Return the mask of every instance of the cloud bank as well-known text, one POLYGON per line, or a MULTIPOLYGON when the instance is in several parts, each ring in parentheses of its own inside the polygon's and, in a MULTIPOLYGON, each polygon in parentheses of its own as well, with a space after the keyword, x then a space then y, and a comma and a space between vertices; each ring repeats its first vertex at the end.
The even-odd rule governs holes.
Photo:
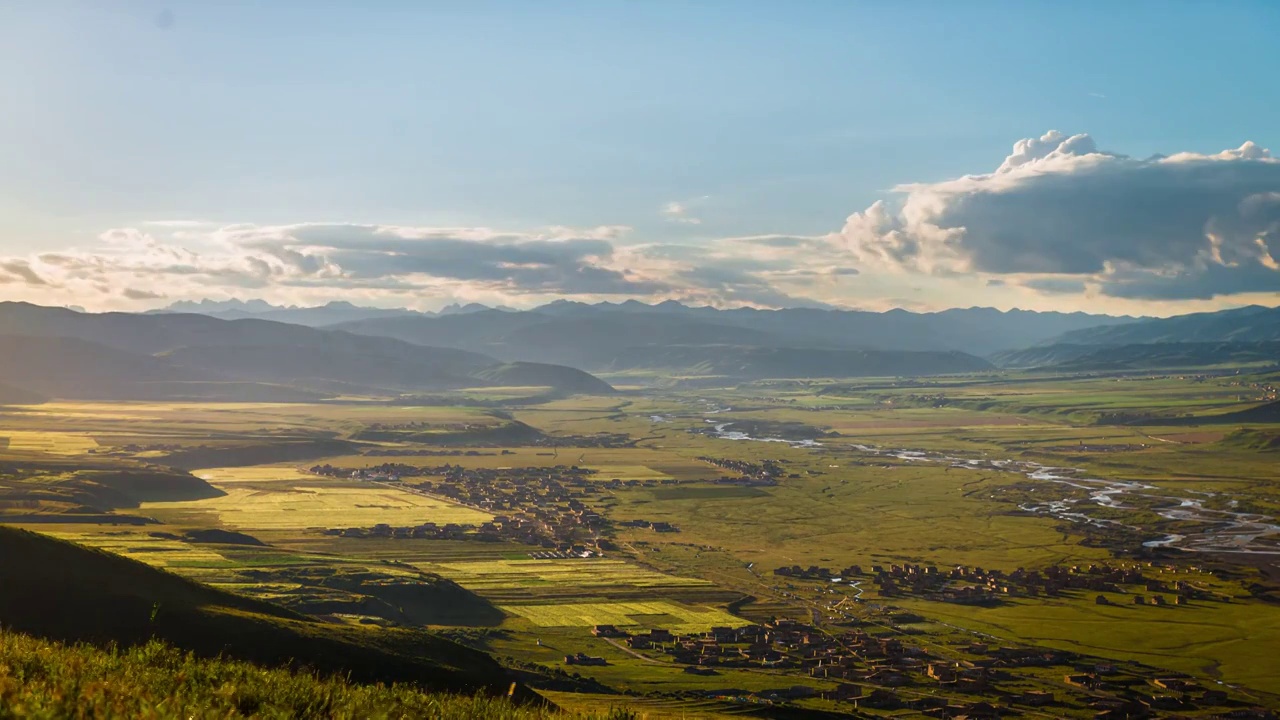
POLYGON ((776 234, 724 238, 694 213, 706 196, 663 206, 660 225, 642 232, 620 225, 503 230, 481 227, 426 227, 389 224, 319 223, 222 225, 200 220, 156 220, 104 231, 88 244, 29 256, 0 257, 0 296, 103 307, 143 307, 180 299, 251 297, 301 303, 340 299, 375 304, 430 308, 458 301, 527 307, 563 297, 589 301, 635 298, 653 302, 670 299, 717 306, 915 308, 985 305, 1128 312, 1176 312, 1280 296, 1280 160, 1252 141, 1212 155, 1186 152, 1139 159, 1099 149, 1092 137, 1051 132, 1017 142, 993 170, 942 181, 899 185, 889 197, 849 216, 841 229, 822 235, 776 234), (705 237, 671 241, 671 222, 698 227, 705 237))
POLYGON ((879 202, 849 217, 837 237, 861 263, 888 270, 940 276, 971 274, 1013 277, 1025 287, 1057 293, 1086 289, 1113 297, 1152 299, 1208 298, 1239 293, 1280 291, 1280 160, 1252 142, 1215 154, 1182 153, 1138 159, 1099 150, 1090 135, 1053 132, 1019 142, 994 172, 938 182, 897 186, 895 203, 879 202))

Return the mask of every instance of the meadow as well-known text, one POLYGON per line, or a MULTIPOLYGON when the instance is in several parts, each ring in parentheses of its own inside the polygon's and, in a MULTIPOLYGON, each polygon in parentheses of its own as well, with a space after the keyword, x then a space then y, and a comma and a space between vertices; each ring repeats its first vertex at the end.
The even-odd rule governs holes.
MULTIPOLYGON (((592 625, 698 631, 785 616, 811 620, 838 598, 828 589, 800 590, 772 575, 774 567, 915 564, 1016 570, 1140 560, 1176 565, 1188 581, 1233 599, 1167 607, 1132 607, 1121 594, 1108 606, 1097 605, 1093 594, 1014 599, 987 607, 878 595, 868 587, 840 608, 872 626, 933 646, 958 634, 1068 650, 1246 687, 1265 703, 1280 690, 1280 672, 1270 650, 1280 644, 1275 608, 1279 572, 1268 557, 1143 550, 1143 541, 1188 528, 1152 513, 1158 493, 1202 493, 1204 507, 1279 514, 1274 454, 1232 439, 1239 427, 1275 434, 1275 425, 1196 425, 1197 419, 1257 405, 1245 378, 1166 377, 1074 378, 1015 375, 907 381, 763 382, 728 388, 634 391, 611 397, 540 398, 530 389, 474 391, 510 403, 500 412, 473 406, 418 406, 361 401, 321 404, 59 403, 0 411, 0 437, 18 437, 0 456, 163 464, 169 456, 214 449, 207 464, 186 466, 222 494, 193 500, 148 502, 127 511, 158 523, 129 529, 91 522, 27 524, 257 597, 329 602, 338 617, 396 622, 397 597, 370 588, 432 576, 446 579, 497 610, 475 645, 547 672, 569 670, 618 690, 646 693, 657 714, 665 706, 656 694, 825 683, 782 673, 726 671, 719 677, 691 677, 660 656, 640 658, 589 634, 592 625), (395 486, 313 475, 306 468, 321 463, 354 470, 384 463, 494 470, 580 466, 604 489, 584 501, 608 520, 601 557, 538 557, 548 548, 509 541, 335 537, 322 532, 331 528, 486 522, 509 511, 483 511, 395 486), (1080 469, 1097 477, 1152 484, 1151 499, 1132 495, 1129 510, 1096 506, 1077 492, 1079 508, 1134 525, 1111 532, 1021 509, 1028 501, 1072 498, 1072 489, 1040 484, 990 465, 970 469, 878 452, 889 448, 1080 469), (369 428, 407 428, 423 434, 507 422, 526 423, 552 442, 459 448, 365 437, 369 428), (817 444, 724 439, 713 432, 719 424, 808 434, 817 444), (339 606, 310 572, 371 573, 339 606), (183 534, 208 528, 243 532, 263 546, 192 543, 183 534), (242 448, 311 442, 317 452, 256 463, 242 448), (584 650, 608 658, 607 667, 567 667, 563 655, 584 650), (389 605, 376 613, 347 607, 363 593, 389 605), (885 619, 896 611, 927 619, 904 629, 885 619), (604 434, 630 441, 601 448, 582 441, 604 434), (766 482, 754 476, 764 466, 778 469, 766 482), (669 523, 674 532, 655 532, 651 523, 669 523)), ((684 698, 677 703, 709 702, 708 712, 723 711, 719 700, 684 698)))

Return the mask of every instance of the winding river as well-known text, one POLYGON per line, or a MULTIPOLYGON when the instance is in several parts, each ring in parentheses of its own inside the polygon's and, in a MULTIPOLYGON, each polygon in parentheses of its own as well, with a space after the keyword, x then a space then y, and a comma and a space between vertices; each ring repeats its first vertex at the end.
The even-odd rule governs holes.
MULTIPOLYGON (((1268 515, 1205 507, 1205 500, 1219 496, 1211 492, 1181 491, 1199 497, 1183 497, 1151 483, 1096 478, 1077 468, 1049 466, 1030 461, 973 459, 915 450, 889 449, 853 443, 854 450, 870 455, 895 458, 902 461, 944 465, 958 469, 1014 472, 1040 484, 1061 486, 1084 492, 1086 497, 1066 497, 1056 500, 1018 505, 1023 511, 1083 524, 1119 527, 1142 533, 1142 528, 1113 519, 1093 517, 1086 510, 1089 505, 1120 511, 1147 511, 1171 521, 1199 524, 1200 528, 1184 530, 1185 534, 1169 534, 1143 542, 1145 548, 1166 547, 1192 552, 1280 555, 1280 522, 1268 515)), ((816 440, 796 440, 772 437, 757 437, 732 429, 734 423, 707 419, 713 426, 710 436, 725 440, 785 443, 793 447, 818 448, 824 446, 816 440)), ((729 408, 713 408, 707 415, 724 413, 729 408)))

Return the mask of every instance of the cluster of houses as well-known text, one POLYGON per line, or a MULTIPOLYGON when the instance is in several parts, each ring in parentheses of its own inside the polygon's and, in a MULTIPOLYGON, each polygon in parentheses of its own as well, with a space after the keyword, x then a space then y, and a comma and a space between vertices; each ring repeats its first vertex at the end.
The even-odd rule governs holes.
MULTIPOLYGON (((943 659, 892 634, 872 634, 860 629, 830 632, 793 620, 777 619, 767 623, 737 627, 714 627, 704 633, 678 634, 662 628, 633 633, 612 625, 596 625, 591 634, 623 643, 632 650, 664 653, 692 674, 717 674, 718 670, 734 668, 765 668, 806 674, 811 677, 837 681, 834 688, 825 691, 796 687, 831 700, 844 701, 859 707, 888 710, 911 709, 923 715, 942 718, 975 717, 992 718, 1010 714, 1012 705, 1040 708, 1062 704, 1058 694, 1083 694, 1099 719, 1158 717, 1161 710, 1203 710, 1232 704, 1224 690, 1206 689, 1190 678, 1150 676, 1120 671, 1114 664, 1096 662, 1073 653, 1039 648, 995 646, 979 642, 956 648, 952 655, 966 659, 943 659), (1036 677, 1045 677, 1043 668, 1066 667, 1063 686, 1029 690, 1019 669, 1032 669, 1036 677)), ((1273 717, 1241 706, 1217 717, 1273 717)), ((584 664, 579 653, 565 664, 584 664)))
MULTIPOLYGON (((1011 572, 960 565, 945 571, 936 567, 908 564, 874 565, 868 575, 861 566, 853 565, 838 571, 818 566, 801 567, 797 565, 774 569, 775 576, 831 582, 842 582, 851 578, 869 578, 877 585, 882 598, 908 595, 941 601, 971 604, 995 604, 1008 597, 1057 596, 1068 591, 1127 592, 1122 586, 1142 586, 1149 592, 1163 592, 1172 594, 1170 602, 1162 595, 1155 595, 1149 600, 1142 594, 1132 594, 1133 602, 1139 604, 1184 604, 1190 600, 1215 597, 1211 593, 1184 581, 1169 583, 1147 577, 1138 564, 1117 567, 1105 564, 1099 565, 1052 566, 1041 570, 1018 569, 1011 572)), ((1097 595, 1098 604, 1109 604, 1106 595, 1097 595)))
POLYGON ((774 480, 785 475, 785 471, 777 460, 767 459, 760 462, 755 462, 733 459, 709 457, 704 456, 697 459, 722 469, 731 470, 738 473, 741 477, 759 480, 774 480))
MULTIPOLYGON (((325 531, 331 535, 362 538, 371 537, 492 541, 509 541, 543 548, 566 556, 589 557, 615 548, 606 536, 614 525, 587 503, 610 489, 668 482, 653 480, 593 480, 596 470, 575 466, 499 468, 467 468, 460 465, 416 466, 400 463, 385 463, 355 470, 319 465, 312 468, 314 474, 399 485, 407 490, 440 497, 465 506, 493 514, 493 520, 479 525, 425 523, 410 527, 393 527, 383 524, 368 528, 336 528, 325 531)), ((669 523, 634 519, 620 525, 647 528, 659 532, 679 532, 669 523)))
POLYGON ((674 533, 679 532, 679 528, 669 522, 657 521, 652 521, 640 519, 632 519, 634 520, 619 521, 615 524, 620 527, 649 529, 661 533, 674 533))

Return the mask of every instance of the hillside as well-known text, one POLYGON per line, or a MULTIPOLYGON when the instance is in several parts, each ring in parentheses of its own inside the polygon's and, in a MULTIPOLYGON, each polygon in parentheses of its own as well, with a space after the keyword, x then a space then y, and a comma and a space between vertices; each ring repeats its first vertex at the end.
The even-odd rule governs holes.
MULTIPOLYGON (((183 501, 216 497, 224 494, 203 480, 185 472, 153 467, 142 467, 114 464, 109 462, 51 461, 36 455, 30 460, 10 460, 0 463, 0 522, 17 522, 50 519, 66 522, 100 519, 113 510, 135 508, 144 502, 183 501)), ((8 439, 0 430, 0 447, 7 445, 8 439)), ((10 457, 22 457, 11 452, 10 457)))
MULTIPOLYGON (((387 394, 491 385, 501 382, 508 369, 477 375, 478 370, 502 364, 496 359, 479 353, 414 344, 390 338, 369 337, 254 319, 227 321, 201 315, 89 314, 19 303, 0 303, 0 381, 31 391, 37 396, 73 399, 189 399, 283 401, 303 401, 346 393, 387 394)), ((604 391, 605 384, 568 367, 518 371, 540 376, 553 391, 569 393, 592 387, 604 391)))
POLYGON ((0 383, 0 405, 38 404, 47 400, 47 398, 39 393, 26 388, 21 388, 8 384, 0 383))
MULTIPOLYGON (((552 709, 531 705, 517 705, 504 698, 477 697, 425 692, 411 686, 362 685, 337 677, 320 677, 283 668, 267 668, 226 658, 203 659, 158 641, 113 653, 88 645, 64 645, 0 629, 0 718, 149 718, 156 720, 222 719, 248 717, 306 718, 311 717, 371 718, 428 717, 444 720, 544 720, 561 715, 552 709)), ((634 716, 620 711, 608 717, 623 720, 634 716)))
POLYGON ((1064 371, 1105 371, 1109 370, 1204 367, 1225 364, 1240 365, 1280 361, 1280 342, 1159 342, 1155 343, 1138 343, 1119 346, 1103 346, 1084 344, 1060 344, 1041 346, 995 354, 990 358, 997 366, 1005 368, 1051 368, 1064 371))
POLYGON ((496 386, 521 387, 529 386, 534 387, 549 386, 565 392, 585 394, 608 394, 614 392, 614 388, 607 383, 588 373, 570 367, 540 363, 520 362, 513 362, 481 368, 471 373, 471 377, 496 386))
MULTIPOLYGON (((325 674, 342 674, 358 682, 408 682, 429 690, 504 693, 511 683, 503 669, 484 654, 422 631, 341 626, 325 623, 270 604, 216 590, 122 557, 86 548, 30 532, 0 526, 0 627, 63 642, 116 643, 127 648, 157 639, 202 657, 223 656, 271 666, 308 667, 325 674)), ((521 689, 518 698, 536 701, 535 693, 521 689)))
POLYGON ((122 396, 121 388, 132 388, 136 392, 146 392, 141 388, 133 388, 148 382, 185 382, 215 380, 216 375, 181 367, 167 360, 127 351, 72 337, 9 336, 0 336, 0 379, 36 394, 69 396, 81 398, 107 398, 122 396))
POLYGON ((932 375, 975 372, 992 369, 992 365, 985 360, 959 352, 925 352, 827 349, 813 348, 748 347, 697 345, 689 346, 629 348, 610 361, 608 368, 615 371, 640 370, 665 370, 696 375, 707 375, 749 379, 769 378, 828 377, 836 378, 881 376, 932 375))
POLYGON ((165 353, 163 357, 181 366, 201 369, 210 373, 219 372, 240 379, 274 383, 289 383, 302 387, 339 387, 343 391, 442 389, 464 387, 476 384, 469 375, 475 368, 493 365, 496 361, 481 355, 452 349, 419 347, 410 352, 388 352, 387 348, 375 346, 366 350, 341 346, 323 349, 308 345, 206 345, 185 347, 165 353))
POLYGON ((1045 344, 1123 345, 1143 343, 1194 342, 1280 342, 1280 309, 1251 306, 1217 312, 1189 314, 1167 318, 1147 319, 1119 325, 1081 329, 1061 334, 1045 344))
MULTIPOLYGON (((1177 418, 1168 423, 1175 425, 1207 425, 1218 424, 1222 425, 1264 423, 1275 423, 1280 422, 1280 401, 1275 401, 1243 410, 1213 415, 1201 415, 1190 417, 1177 418)), ((1271 447, 1276 447, 1273 432, 1271 447)))

